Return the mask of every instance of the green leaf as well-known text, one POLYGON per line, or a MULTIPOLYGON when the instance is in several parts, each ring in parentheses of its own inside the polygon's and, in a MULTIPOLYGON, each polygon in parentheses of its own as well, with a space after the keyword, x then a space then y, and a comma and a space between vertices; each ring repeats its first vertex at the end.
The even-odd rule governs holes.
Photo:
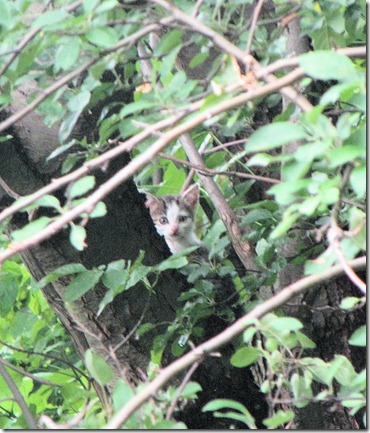
POLYGON ((65 144, 58 147, 48 156, 46 160, 48 161, 58 156, 66 151, 74 145, 75 145, 75 140, 71 140, 70 142, 65 144))
POLYGON ((96 8, 95 13, 97 14, 101 13, 106 12, 113 9, 118 6, 119 6, 119 2, 116 0, 104 0, 104 2, 100 2, 102 3, 96 8))
MULTIPOLYGON (((31 204, 22 209, 22 212, 31 210, 40 207, 51 207, 59 210, 60 209, 60 205, 59 200, 55 197, 50 195, 46 195, 42 197, 41 197, 35 201, 31 204)), ((17 199, 16 203, 17 205, 21 205, 26 202, 29 198, 29 196, 24 196, 18 199, 17 199)))
POLYGON ((21 229, 12 232, 12 239, 16 242, 21 242, 38 233, 48 225, 51 220, 51 218, 44 216, 28 224, 21 229))
POLYGON ((100 279, 102 275, 103 271, 99 270, 89 270, 82 272, 77 276, 67 285, 66 290, 66 300, 70 302, 74 301, 78 299, 97 284, 100 279))
POLYGON ((187 384, 186 385, 181 394, 181 397, 186 399, 193 398, 191 399, 197 398, 197 393, 202 391, 202 387, 196 382, 195 382, 192 381, 187 384))
POLYGON ((350 309, 354 308, 357 304, 361 302, 361 298, 353 297, 347 297, 343 299, 342 299, 340 304, 340 308, 345 309, 350 309))
POLYGON ((85 353, 85 363, 88 370, 92 377, 102 386, 106 385, 113 380, 114 376, 111 368, 104 359, 97 355, 89 348, 85 353))
POLYGON ((174 430, 187 429, 187 426, 182 422, 177 422, 174 420, 168 420, 164 419, 157 422, 151 426, 151 429, 160 430, 162 431, 167 430, 173 429, 174 430))
POLYGON ((47 284, 57 279, 61 276, 63 276, 82 272, 86 270, 85 266, 80 263, 71 263, 60 267, 56 269, 38 282, 37 285, 40 288, 42 288, 47 284))
POLYGON ((241 421, 248 425, 249 429, 256 429, 255 421, 253 417, 243 404, 232 400, 226 399, 217 399, 208 403, 202 408, 202 412, 215 411, 221 409, 233 409, 241 413, 229 412, 215 412, 214 416, 219 418, 224 417, 241 421))
POLYGON ((10 27, 11 23, 11 14, 9 2, 5 0, 0 0, 0 25, 5 27, 6 28, 10 27))
POLYGON ((84 0, 83 3, 83 7, 85 11, 86 12, 88 13, 93 12, 93 11, 100 2, 100 0, 84 0))
POLYGON ((74 198, 80 196, 84 194, 90 190, 95 186, 95 177, 93 176, 86 176, 82 178, 73 183, 73 184, 69 192, 69 196, 70 198, 74 198))
POLYGON ((322 105, 334 104, 339 99, 347 101, 353 94, 355 90, 358 86, 358 83, 350 81, 352 82, 347 82, 338 84, 331 87, 325 92, 321 98, 320 103, 322 105))
POLYGON ((248 212, 247 216, 243 218, 242 224, 245 225, 250 224, 254 222, 261 221, 269 219, 274 219, 273 215, 269 210, 262 208, 258 208, 260 209, 254 209, 249 212, 248 212))
POLYGON ((114 413, 115 413, 131 400, 134 396, 134 393, 131 386, 126 383, 121 379, 118 379, 117 383, 116 383, 112 394, 114 413))
POLYGON ((292 213, 294 214, 283 215, 283 219, 275 228, 272 232, 271 231, 270 238, 271 240, 276 239, 286 233, 293 225, 298 219, 300 214, 296 213, 292 213))
POLYGON ((276 316, 268 320, 268 326, 272 327, 273 328, 277 331, 295 331, 303 328, 302 324, 298 319, 290 317, 278 317, 276 316))
POLYGON ((156 106, 156 102, 151 100, 141 99, 139 100, 129 104, 127 104, 121 109, 120 113, 120 117, 123 118, 129 115, 131 115, 149 108, 152 108, 156 106))
POLYGON ((37 206, 45 207, 49 207, 57 209, 60 209, 60 203, 58 199, 54 196, 50 195, 46 195, 36 200, 34 204, 37 206))
POLYGON ((5 316, 12 308, 17 297, 18 291, 18 279, 12 275, 6 274, 0 274, 0 316, 5 316))
POLYGON ((344 145, 343 147, 337 148, 332 150, 326 154, 330 162, 328 166, 334 168, 344 164, 350 161, 353 161, 360 156, 364 154, 365 150, 357 145, 344 145))
POLYGON ((237 350, 232 356, 230 360, 231 364, 236 367, 242 368, 252 364, 256 361, 261 354, 260 350, 253 347, 250 347, 246 346, 248 347, 243 347, 237 350))
POLYGON ((86 236, 86 231, 84 227, 77 225, 73 224, 71 227, 70 236, 70 241, 73 246, 78 250, 81 251, 87 246, 85 242, 86 236))
POLYGON ((307 370, 308 370, 312 373, 315 380, 325 385, 330 386, 333 380, 334 372, 332 371, 330 363, 325 363, 322 359, 318 358, 305 357, 300 360, 301 365, 305 366, 307 370))
POLYGON ((125 260, 123 259, 109 263, 105 272, 102 279, 103 284, 109 289, 116 291, 126 282, 129 274, 128 270, 128 266, 125 260))
POLYGON ((349 58, 342 54, 331 51, 317 50, 317 51, 306 53, 299 56, 299 63, 308 75, 316 79, 325 80, 330 80, 349 81, 356 78, 356 72, 353 64, 349 58))
POLYGON ((95 206, 93 210, 89 215, 90 218, 94 218, 106 216, 107 210, 106 206, 104 202, 98 202, 95 206))
POLYGON ((63 40, 63 44, 59 46, 55 56, 55 67, 57 71, 61 70, 65 71, 75 65, 79 57, 80 47, 80 39, 77 37, 70 37, 63 40))
POLYGON ((298 341, 302 348, 309 349, 317 348, 315 342, 311 340, 311 339, 301 332, 297 330, 295 333, 296 336, 298 341))
POLYGON ((260 128, 250 136, 245 146, 245 150, 249 152, 259 152, 273 149, 277 147, 280 147, 291 142, 307 138, 309 137, 302 126, 298 124, 290 122, 277 122, 262 127, 260 128))
POLYGON ((359 328, 353 333, 348 341, 350 345, 357 346, 366 347, 366 326, 364 325, 359 328))
POLYGON ((306 261, 305 266, 305 275, 315 274, 319 274, 330 268, 336 260, 336 254, 330 249, 326 249, 320 256, 315 259, 306 261))
POLYGON ((243 336, 243 340, 245 343, 249 343, 250 342, 257 331, 257 330, 254 326, 250 326, 244 331, 243 336))
POLYGON ((69 138, 72 131, 75 125, 79 118, 82 111, 89 102, 91 96, 90 92, 86 90, 82 90, 75 95, 70 98, 67 104, 70 111, 64 119, 59 129, 59 138, 60 142, 63 142, 69 138))
POLYGON ((362 164, 358 166, 353 169, 350 175, 350 184, 357 196, 357 197, 362 198, 365 196, 366 192, 366 163, 362 163, 362 164))
POLYGON ((111 47, 117 43, 119 39, 119 36, 116 31, 113 27, 107 27, 98 27, 90 28, 86 34, 86 38, 89 42, 94 44, 100 47, 107 48, 111 47))
POLYGON ((331 373, 340 384, 346 386, 350 386, 353 381, 357 375, 355 370, 351 363, 345 356, 336 354, 334 361, 331 362, 331 370, 330 368, 331 373))
POLYGON ((291 378, 290 382, 291 384, 293 395, 296 401, 294 403, 297 408, 302 408, 308 405, 313 395, 312 391, 311 386, 307 385, 305 379, 297 373, 294 373, 291 378))
POLYGON ((263 420, 263 424, 267 426, 270 429, 275 429, 287 423, 293 419, 294 419, 294 412, 291 410, 284 411, 282 410, 278 410, 275 415, 269 418, 267 418, 263 420))
POLYGON ((183 30, 178 29, 174 29, 165 34, 161 37, 160 41, 157 46, 156 46, 154 51, 153 56, 158 57, 163 55, 170 51, 174 48, 182 43, 182 37, 184 33, 183 30))
POLYGON ((227 408, 236 410, 242 413, 244 413, 246 409, 244 405, 238 402, 232 400, 226 399, 216 399, 209 402, 202 408, 202 412, 213 411, 227 408))
MULTIPOLYGON (((159 264, 155 266, 155 268, 158 272, 162 272, 168 269, 178 269, 184 267, 188 262, 187 258, 183 256, 172 255, 167 259, 163 261, 159 264)), ((191 250, 194 250, 193 246, 191 250)))
POLYGON ((314 155, 308 154, 305 160, 301 160, 297 161, 297 160, 288 161, 282 166, 281 173, 281 177, 283 181, 288 182, 294 182, 303 178, 307 174, 311 167, 314 155))
POLYGON ((69 17, 69 15, 65 10, 61 9, 62 10, 50 10, 45 12, 41 15, 39 15, 32 23, 32 27, 34 28, 41 27, 49 27, 54 25, 64 20, 69 17))

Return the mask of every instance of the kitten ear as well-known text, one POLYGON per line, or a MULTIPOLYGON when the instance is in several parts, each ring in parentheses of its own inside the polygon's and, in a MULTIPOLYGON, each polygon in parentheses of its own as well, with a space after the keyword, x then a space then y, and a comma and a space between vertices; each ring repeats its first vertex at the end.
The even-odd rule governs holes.
POLYGON ((145 206, 150 209, 151 208, 156 204, 158 203, 158 198, 153 195, 149 193, 146 193, 146 197, 147 199, 145 203, 145 206))
POLYGON ((198 203, 199 199, 199 185, 195 183, 191 186, 185 191, 181 194, 181 196, 186 202, 192 206, 194 206, 198 203))

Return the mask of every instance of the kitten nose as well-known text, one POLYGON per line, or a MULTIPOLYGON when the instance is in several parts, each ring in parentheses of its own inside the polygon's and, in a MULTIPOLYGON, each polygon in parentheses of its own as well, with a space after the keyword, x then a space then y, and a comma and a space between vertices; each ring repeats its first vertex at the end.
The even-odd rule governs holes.
POLYGON ((172 235, 176 235, 177 234, 179 230, 179 226, 177 225, 171 225, 170 230, 171 228, 171 233, 172 235))

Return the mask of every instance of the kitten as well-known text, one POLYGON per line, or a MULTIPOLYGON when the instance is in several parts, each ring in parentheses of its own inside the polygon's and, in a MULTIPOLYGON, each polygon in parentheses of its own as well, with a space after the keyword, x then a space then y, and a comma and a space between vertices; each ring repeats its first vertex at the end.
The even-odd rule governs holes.
POLYGON ((204 247, 204 245, 198 238, 195 231, 195 217, 197 208, 199 201, 199 186, 195 184, 179 195, 167 195, 159 197, 147 194, 147 200, 145 204, 149 209, 151 217, 158 233, 163 236, 172 254, 174 254, 192 246, 199 246, 204 247))

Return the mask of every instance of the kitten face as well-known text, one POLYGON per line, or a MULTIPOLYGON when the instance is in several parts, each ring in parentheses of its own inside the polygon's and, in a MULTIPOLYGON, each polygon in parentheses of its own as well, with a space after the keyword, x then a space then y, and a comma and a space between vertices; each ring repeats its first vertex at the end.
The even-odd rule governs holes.
POLYGON ((195 233, 195 227, 194 220, 199 198, 199 188, 196 183, 181 195, 168 195, 160 197, 156 197, 148 194, 146 204, 150 211, 151 216, 157 231, 160 235, 164 237, 172 253, 177 252, 194 245, 199 245, 200 242, 195 233))

